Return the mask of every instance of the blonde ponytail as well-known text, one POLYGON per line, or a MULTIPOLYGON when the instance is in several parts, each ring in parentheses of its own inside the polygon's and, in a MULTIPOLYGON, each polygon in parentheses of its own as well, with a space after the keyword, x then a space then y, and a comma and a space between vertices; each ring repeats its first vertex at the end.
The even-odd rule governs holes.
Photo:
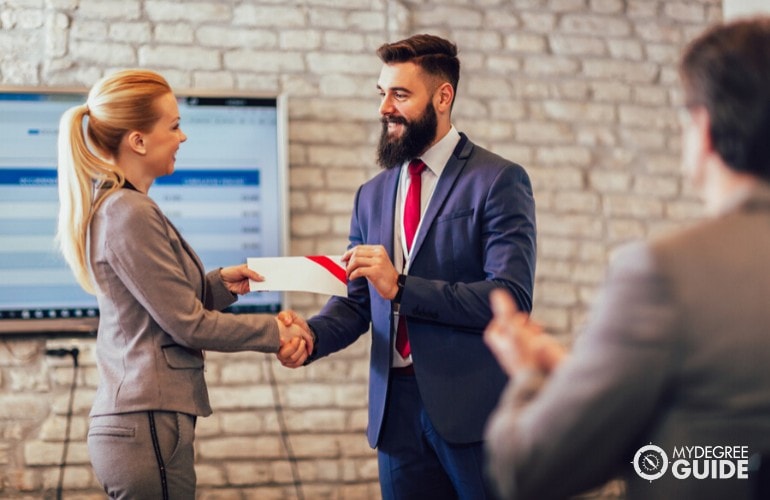
POLYGON ((94 85, 89 94, 87 104, 71 108, 64 113, 60 121, 58 141, 58 187, 60 204, 58 217, 57 242, 60 250, 82 288, 89 293, 96 294, 96 288, 89 271, 88 233, 91 220, 98 207, 109 195, 122 187, 125 182, 125 175, 117 164, 121 140, 131 130, 149 131, 160 117, 154 102, 161 96, 172 91, 165 79, 155 72, 139 69, 130 69, 115 73, 102 79, 94 85))
POLYGON ((73 107, 65 112, 60 121, 58 143, 58 176, 59 206, 57 240, 60 250, 82 288, 89 293, 95 295, 96 291, 88 270, 88 230, 92 216, 99 203, 106 195, 95 200, 96 187, 107 184, 109 193, 120 188, 124 182, 124 176, 115 165, 107 162, 93 154, 87 145, 84 133, 84 118, 88 113, 87 105, 73 107))

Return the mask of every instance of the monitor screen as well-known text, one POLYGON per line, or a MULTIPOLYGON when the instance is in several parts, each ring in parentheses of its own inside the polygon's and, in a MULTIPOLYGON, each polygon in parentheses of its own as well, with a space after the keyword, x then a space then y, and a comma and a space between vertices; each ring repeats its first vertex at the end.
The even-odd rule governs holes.
MULTIPOLYGON (((284 255, 286 242, 286 136, 284 100, 280 97, 265 97, 234 95, 208 95, 178 92, 182 131, 188 136, 178 151, 174 174, 156 179, 149 193, 199 256, 207 270, 246 262, 247 257, 284 255)), ((98 321, 98 310, 95 297, 83 291, 56 248, 54 240, 58 207, 56 142, 60 117, 67 108, 85 102, 87 91, 67 91, 52 89, 0 89, 0 334, 93 332, 98 321)), ((282 306, 283 296, 278 291, 245 294, 229 309, 234 312, 278 312, 282 306)))

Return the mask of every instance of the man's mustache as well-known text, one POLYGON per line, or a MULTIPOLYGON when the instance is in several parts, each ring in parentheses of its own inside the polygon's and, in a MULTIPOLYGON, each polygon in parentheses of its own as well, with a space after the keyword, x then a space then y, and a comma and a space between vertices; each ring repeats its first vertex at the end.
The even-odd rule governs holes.
POLYGON ((381 118, 381 123, 385 125, 386 124, 392 123, 397 124, 408 125, 408 124, 407 120, 403 117, 397 116, 387 116, 381 118))

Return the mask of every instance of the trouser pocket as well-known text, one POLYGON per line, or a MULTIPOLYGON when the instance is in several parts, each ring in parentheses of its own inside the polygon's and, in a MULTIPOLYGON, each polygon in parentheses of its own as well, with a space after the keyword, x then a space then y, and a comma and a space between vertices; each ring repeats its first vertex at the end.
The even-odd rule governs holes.
POLYGON ((88 448, 95 474, 109 496, 117 498, 194 498, 195 488, 194 453, 194 416, 176 412, 154 411, 92 417, 88 434, 88 448))

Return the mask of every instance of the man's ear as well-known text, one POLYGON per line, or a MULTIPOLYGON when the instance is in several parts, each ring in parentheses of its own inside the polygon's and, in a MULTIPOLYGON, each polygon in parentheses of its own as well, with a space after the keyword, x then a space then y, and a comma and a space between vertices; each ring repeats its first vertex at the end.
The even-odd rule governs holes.
POLYGON ((140 155, 146 154, 146 147, 144 141, 143 134, 138 131, 132 131, 127 134, 126 139, 126 143, 130 150, 140 155))
POLYGON ((452 86, 449 82, 444 82, 436 89, 435 96, 437 97, 435 106, 438 112, 448 112, 451 108, 452 103, 454 98, 454 90, 452 86))
POLYGON ((689 108, 683 111, 682 120, 683 128, 682 141, 682 167, 684 173, 694 188, 699 191, 704 190, 709 178, 709 167, 713 163, 709 160, 714 157, 713 144, 710 133, 710 118, 706 109, 701 106, 689 108))
POLYGON ((713 150, 713 144, 711 136, 711 128, 710 117, 706 108, 702 106, 698 106, 690 111, 691 116, 696 128, 698 134, 698 138, 702 149, 702 151, 711 153, 713 150))

